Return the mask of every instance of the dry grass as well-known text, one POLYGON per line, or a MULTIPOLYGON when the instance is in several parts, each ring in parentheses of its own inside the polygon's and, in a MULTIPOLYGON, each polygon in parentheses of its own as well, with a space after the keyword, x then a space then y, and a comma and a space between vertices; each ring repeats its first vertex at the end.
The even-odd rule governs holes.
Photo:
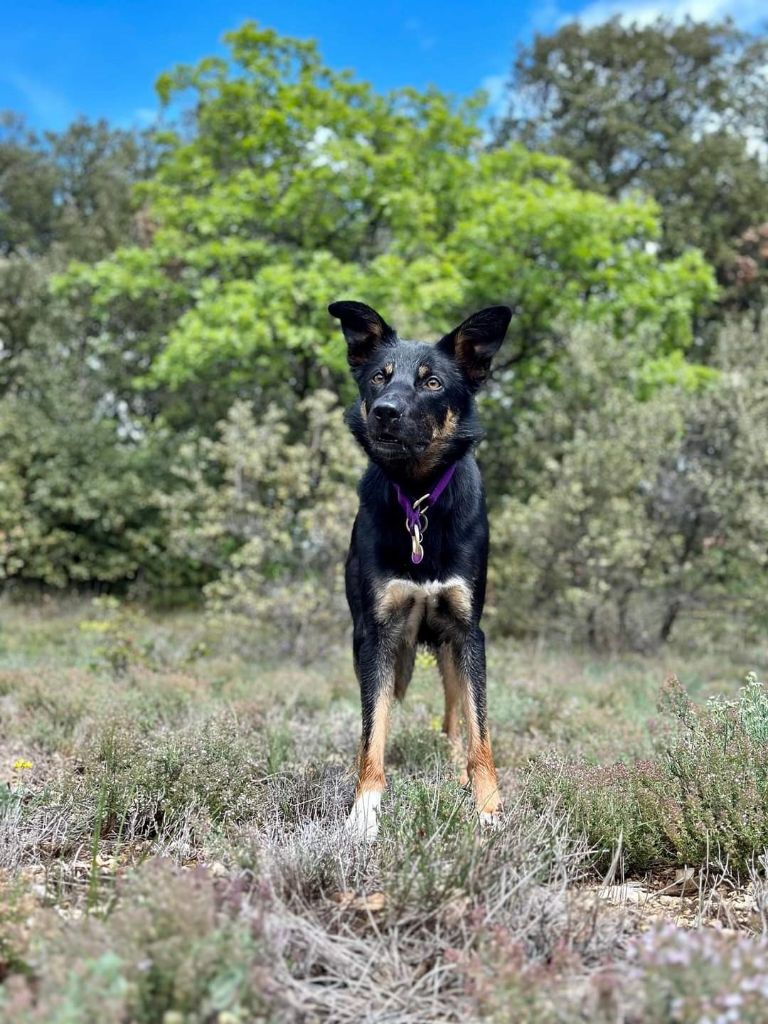
MULTIPOLYGON (((503 825, 480 833, 466 795, 456 784, 439 728, 440 694, 434 671, 422 658, 406 706, 396 712, 390 746, 390 780, 379 841, 371 847, 351 841, 342 826, 351 797, 359 711, 347 651, 336 652, 314 667, 251 664, 229 654, 193 615, 162 619, 104 604, 3 609, 0 665, 0 1021, 137 1022, 340 1021, 403 1022, 486 1019, 526 1021, 694 1021, 693 1009, 674 1007, 676 938, 666 933, 638 947, 635 936, 649 925, 637 906, 616 906, 616 886, 602 887, 596 866, 608 848, 612 883, 626 866, 601 815, 592 835, 562 786, 531 766, 554 762, 596 772, 658 756, 657 690, 668 670, 675 668, 697 701, 715 692, 735 694, 742 672, 761 664, 730 665, 690 650, 658 662, 491 646, 489 684, 495 744, 508 798, 503 825), (659 1010, 665 984, 672 994, 659 1010)), ((755 846, 750 888, 724 870, 696 875, 699 905, 711 907, 734 891, 747 909, 727 916, 700 913, 690 926, 718 918, 744 934, 734 957, 744 964, 745 993, 762 983, 764 874, 755 846)), ((706 974, 706 957, 729 953, 720 938, 688 950, 692 985, 706 974)), ((653 872, 643 883, 656 913, 667 898, 653 872)), ((716 1008, 727 994, 712 980, 707 997, 716 1008)))

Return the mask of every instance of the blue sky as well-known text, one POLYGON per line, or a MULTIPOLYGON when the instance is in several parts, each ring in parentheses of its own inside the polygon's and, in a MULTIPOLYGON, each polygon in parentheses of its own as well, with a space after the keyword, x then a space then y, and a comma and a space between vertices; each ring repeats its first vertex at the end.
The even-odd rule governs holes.
POLYGON ((125 0, 121 2, 61 2, 34 0, 24 3, 0 0, 0 108, 23 112, 35 128, 62 129, 74 116, 104 117, 123 126, 147 124, 156 108, 153 83, 158 73, 178 62, 191 62, 221 49, 221 34, 250 18, 286 34, 316 38, 326 61, 334 67, 349 67, 381 89, 408 84, 420 87, 432 83, 460 95, 482 86, 497 100, 518 42, 528 40, 535 31, 547 31, 576 16, 590 24, 618 12, 645 22, 660 12, 706 18, 732 15, 740 24, 751 27, 766 19, 766 0, 533 0, 455 2, 382 0, 375 3, 322 0, 222 0, 202 3, 197 0, 125 0))

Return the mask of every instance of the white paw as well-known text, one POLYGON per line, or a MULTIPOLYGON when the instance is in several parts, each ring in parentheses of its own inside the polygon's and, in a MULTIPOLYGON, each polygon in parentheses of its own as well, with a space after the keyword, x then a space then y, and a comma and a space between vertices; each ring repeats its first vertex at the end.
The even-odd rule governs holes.
POLYGON ((356 799, 345 825, 346 830, 350 833, 369 842, 375 840, 378 833, 378 814, 382 796, 381 792, 370 791, 362 794, 356 799))
POLYGON ((493 828, 498 828, 501 824, 501 811, 497 811, 492 813, 488 812, 479 812, 479 819, 481 826, 493 828))

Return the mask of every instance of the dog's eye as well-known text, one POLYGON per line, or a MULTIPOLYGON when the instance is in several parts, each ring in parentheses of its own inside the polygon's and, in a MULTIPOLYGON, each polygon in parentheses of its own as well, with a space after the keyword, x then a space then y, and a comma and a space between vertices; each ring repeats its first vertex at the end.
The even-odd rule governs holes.
POLYGON ((376 385, 380 385, 384 383, 385 377, 383 371, 379 371, 375 373, 371 379, 371 383, 376 385))
POLYGON ((442 382, 436 376, 432 376, 427 378, 423 385, 428 389, 435 391, 442 388, 442 382))

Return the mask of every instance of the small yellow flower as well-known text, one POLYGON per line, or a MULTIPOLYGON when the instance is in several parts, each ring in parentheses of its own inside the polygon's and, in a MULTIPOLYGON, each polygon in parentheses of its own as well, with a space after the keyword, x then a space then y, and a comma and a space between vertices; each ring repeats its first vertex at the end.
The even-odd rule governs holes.
POLYGON ((421 647, 417 652, 415 661, 418 667, 424 669, 435 667, 437 664, 436 656, 430 651, 421 647))
POLYGON ((31 761, 24 759, 18 759, 14 762, 13 771, 20 772, 32 769, 33 765, 31 761))

